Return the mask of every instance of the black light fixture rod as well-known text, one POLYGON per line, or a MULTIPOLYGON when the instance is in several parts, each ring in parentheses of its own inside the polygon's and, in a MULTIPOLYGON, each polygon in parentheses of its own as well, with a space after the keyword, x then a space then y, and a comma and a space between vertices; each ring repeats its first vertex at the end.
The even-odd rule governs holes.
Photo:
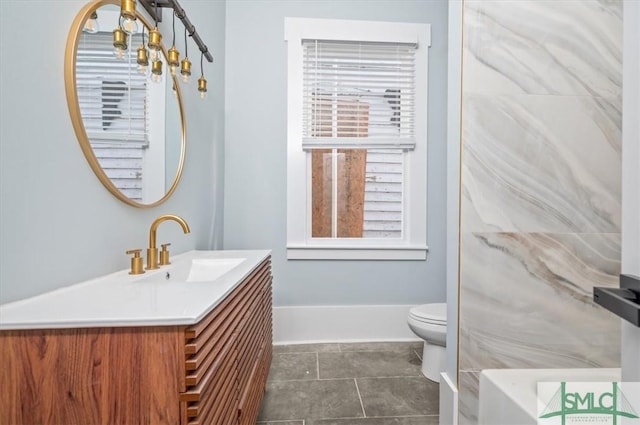
POLYGON ((180 18, 188 32, 195 42, 200 50, 209 62, 213 62, 213 57, 197 32, 194 26, 190 21, 186 14, 186 13, 177 0, 139 0, 141 4, 150 15, 153 18, 160 22, 161 20, 161 9, 158 13, 157 18, 154 9, 156 6, 160 8, 172 8, 178 18, 180 18))

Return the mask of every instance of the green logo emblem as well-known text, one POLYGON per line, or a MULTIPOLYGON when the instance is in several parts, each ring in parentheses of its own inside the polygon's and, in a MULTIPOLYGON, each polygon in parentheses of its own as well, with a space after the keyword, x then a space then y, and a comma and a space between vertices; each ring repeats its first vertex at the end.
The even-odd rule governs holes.
POLYGON ((561 382, 558 389, 544 408, 540 414, 539 419, 546 419, 556 417, 560 417, 562 425, 566 424, 567 417, 579 415, 582 418, 574 418, 583 420, 586 424, 590 415, 604 415, 612 418, 612 425, 617 425, 619 417, 634 419, 640 418, 635 410, 616 382, 611 382, 611 390, 599 391, 567 391, 567 382, 561 382))

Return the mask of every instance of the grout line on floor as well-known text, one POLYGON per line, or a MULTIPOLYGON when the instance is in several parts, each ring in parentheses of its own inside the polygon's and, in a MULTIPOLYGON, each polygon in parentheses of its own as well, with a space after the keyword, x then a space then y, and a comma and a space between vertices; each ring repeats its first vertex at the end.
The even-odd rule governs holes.
POLYGON ((420 374, 415 375, 410 375, 388 376, 369 376, 347 377, 335 377, 312 379, 294 379, 272 380, 267 381, 270 383, 293 382, 310 382, 315 380, 320 381, 340 381, 356 379, 402 379, 415 378, 428 379, 420 374))
MULTIPOLYGON (((360 417, 354 417, 320 418, 314 418, 317 420, 325 420, 329 419, 338 420, 343 420, 352 419, 356 420, 365 419, 388 419, 411 418, 421 418, 438 417, 440 414, 429 414, 425 415, 405 415, 383 416, 367 416, 366 418, 360 417)), ((290 421, 297 421, 295 420, 287 420, 290 421)), ((257 423, 260 424, 261 422, 257 423)))
POLYGON ((365 418, 367 417, 366 414, 362 399, 357 382, 357 380, 358 379, 354 378, 354 382, 356 387, 357 392, 361 407, 362 409, 364 419, 365 418))
MULTIPOLYGON (((391 348, 387 349, 381 349, 383 348, 377 349, 373 348, 369 349, 363 349, 343 350, 339 352, 346 353, 363 353, 378 352, 391 353, 400 354, 404 354, 408 351, 416 351, 412 348, 406 347, 408 348, 398 349, 391 348)), ((331 351, 327 351, 327 353, 338 353, 331 351)))
POLYGON ((415 375, 409 375, 387 376, 367 376, 347 377, 319 378, 320 381, 329 380, 335 380, 356 379, 396 379, 403 378, 401 379, 414 378, 421 378, 428 379, 420 373, 415 375))
MULTIPOLYGON (((397 416, 399 415, 389 416, 370 416, 366 418, 370 419, 386 419, 407 418, 420 418, 437 417, 440 415, 438 414, 430 414, 426 415, 403 415, 397 416)), ((344 418, 340 418, 338 419, 342 419, 344 418)))
POLYGON ((319 359, 319 354, 320 353, 316 352, 316 360, 317 376, 317 380, 320 380, 320 376, 319 359))
MULTIPOLYGON (((352 377, 346 377, 342 378, 334 378, 312 379, 299 379, 273 380, 267 382, 270 384, 274 384, 294 382, 301 383, 305 382, 324 381, 348 381, 356 378, 352 377)), ((401 378, 415 378, 410 376, 405 376, 401 378)), ((0 0, 0 4, 1 2, 4 0, 0 0)))

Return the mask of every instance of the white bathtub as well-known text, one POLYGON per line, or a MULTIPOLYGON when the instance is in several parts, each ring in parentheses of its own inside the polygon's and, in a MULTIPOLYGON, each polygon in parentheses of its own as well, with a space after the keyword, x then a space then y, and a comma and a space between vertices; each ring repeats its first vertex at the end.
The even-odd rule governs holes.
POLYGON ((479 425, 537 425, 537 382, 603 382, 620 381, 621 375, 621 369, 592 368, 594 369, 487 369, 482 371, 480 376, 479 397, 479 414, 478 421, 479 425))

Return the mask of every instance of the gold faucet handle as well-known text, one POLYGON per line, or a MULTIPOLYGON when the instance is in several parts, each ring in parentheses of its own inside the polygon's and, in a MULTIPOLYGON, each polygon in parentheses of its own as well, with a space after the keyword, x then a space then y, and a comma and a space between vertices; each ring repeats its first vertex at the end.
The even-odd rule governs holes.
POLYGON ((170 264, 169 257, 169 252, 167 248, 167 247, 171 245, 171 243, 167 243, 165 244, 161 244, 161 248, 159 264, 162 265, 166 265, 170 264))
POLYGON ((126 254, 134 256, 131 259, 131 268, 129 274, 135 275, 137 274, 141 274, 145 273, 143 266, 143 260, 141 256, 142 249, 134 249, 132 250, 126 250, 126 254))

